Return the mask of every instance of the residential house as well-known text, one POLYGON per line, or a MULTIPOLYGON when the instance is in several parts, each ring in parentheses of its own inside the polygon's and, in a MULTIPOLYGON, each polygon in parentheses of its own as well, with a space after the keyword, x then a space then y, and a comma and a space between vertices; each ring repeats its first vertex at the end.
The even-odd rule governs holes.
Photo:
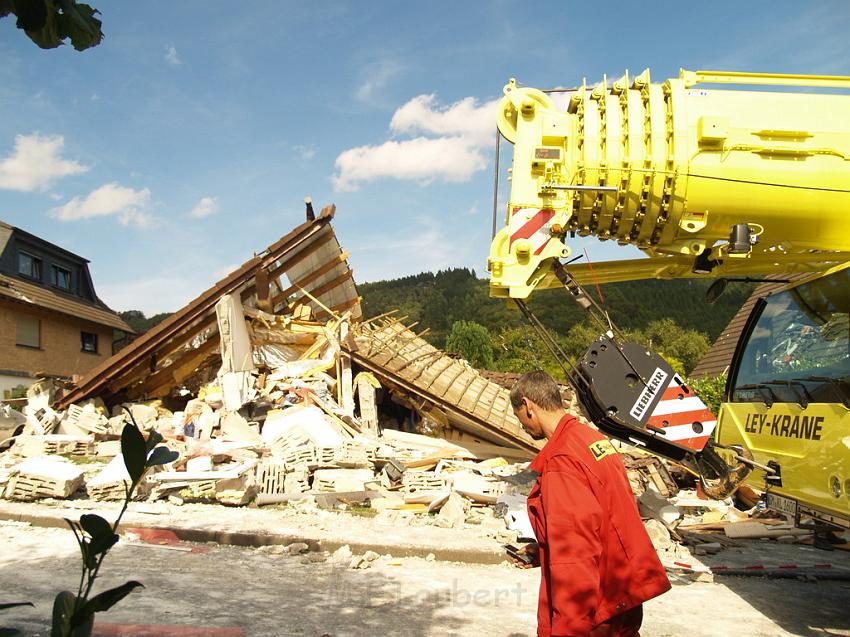
POLYGON ((14 387, 30 385, 38 376, 71 377, 85 373, 112 355, 116 331, 122 335, 133 330, 97 297, 86 260, 56 245, 0 221, 0 399, 14 387))

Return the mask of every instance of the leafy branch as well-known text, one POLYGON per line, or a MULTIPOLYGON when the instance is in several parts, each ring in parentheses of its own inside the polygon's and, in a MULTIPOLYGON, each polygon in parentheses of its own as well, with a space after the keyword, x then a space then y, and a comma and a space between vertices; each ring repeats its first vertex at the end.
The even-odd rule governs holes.
POLYGON ((66 520, 75 536, 82 555, 82 568, 77 593, 62 591, 54 598, 51 637, 86 637, 91 635, 95 613, 108 610, 142 584, 136 581, 129 581, 120 586, 102 592, 89 598, 107 553, 119 541, 118 528, 125 513, 147 471, 155 466, 172 462, 178 458, 178 454, 164 446, 157 446, 163 439, 157 431, 151 431, 146 440, 128 410, 132 424, 125 425, 121 435, 121 447, 124 463, 131 482, 124 482, 125 494, 123 505, 113 524, 97 514, 83 514, 78 521, 66 520))
POLYGON ((68 38, 76 50, 81 51, 100 44, 103 38, 102 22, 94 16, 101 13, 87 4, 78 3, 74 0, 0 0, 0 19, 14 13, 17 17, 16 26, 24 31, 29 38, 42 49, 57 48, 68 38))

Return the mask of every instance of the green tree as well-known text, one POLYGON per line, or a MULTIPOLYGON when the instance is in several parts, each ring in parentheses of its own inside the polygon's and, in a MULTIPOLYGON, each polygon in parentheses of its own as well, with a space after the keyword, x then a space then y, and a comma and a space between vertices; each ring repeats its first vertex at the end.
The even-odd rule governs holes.
POLYGON ((493 369, 497 371, 520 373, 541 369, 545 371, 557 379, 564 380, 565 375, 563 370, 544 343, 532 327, 527 326, 505 328, 492 338, 494 357, 493 369))
POLYGON ((147 318, 142 311, 136 310, 126 310, 119 313, 119 317, 130 325, 136 333, 142 333, 157 325, 170 316, 172 313, 161 313, 147 318))
POLYGON ((699 361, 708 351, 710 344, 707 337, 704 333, 682 327, 669 318, 651 321, 642 332, 641 342, 645 343, 650 349, 659 353, 666 358, 680 360, 686 374, 695 368, 699 361))
POLYGON ((483 326, 475 322, 457 321, 452 324, 451 330, 446 340, 446 348, 448 352, 460 354, 475 368, 491 368, 493 364, 493 352, 489 331, 483 326))
POLYGON ((708 376, 701 378, 688 379, 689 384, 691 388, 697 395, 716 416, 718 414, 721 402, 725 392, 725 388, 728 376, 724 373, 713 377, 708 376))
POLYGON ((96 17, 100 12, 87 4, 79 4, 74 0, 0 0, 0 19, 12 14, 17 17, 16 26, 24 31, 29 38, 42 49, 56 48, 69 39, 76 50, 81 51, 100 44, 103 38, 102 23, 96 17))

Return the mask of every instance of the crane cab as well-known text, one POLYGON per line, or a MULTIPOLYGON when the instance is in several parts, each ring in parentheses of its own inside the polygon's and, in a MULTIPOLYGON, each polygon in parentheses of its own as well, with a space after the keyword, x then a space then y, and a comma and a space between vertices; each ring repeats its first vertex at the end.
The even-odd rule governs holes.
POLYGON ((843 528, 850 528, 850 267, 850 263, 786 286, 761 299, 756 303, 741 335, 730 369, 725 398, 720 410, 717 432, 718 440, 723 445, 745 445, 758 463, 771 467, 773 472, 753 470, 746 482, 767 492, 770 507, 792 515, 799 521, 802 516, 843 528))

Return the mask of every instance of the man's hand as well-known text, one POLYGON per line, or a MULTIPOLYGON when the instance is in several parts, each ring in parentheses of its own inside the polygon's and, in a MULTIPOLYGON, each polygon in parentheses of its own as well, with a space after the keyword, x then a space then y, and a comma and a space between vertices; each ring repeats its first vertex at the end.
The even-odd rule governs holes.
POLYGON ((540 566, 539 551, 539 545, 535 542, 531 542, 514 551, 512 546, 507 551, 510 560, 516 566, 520 568, 526 569, 540 566))

